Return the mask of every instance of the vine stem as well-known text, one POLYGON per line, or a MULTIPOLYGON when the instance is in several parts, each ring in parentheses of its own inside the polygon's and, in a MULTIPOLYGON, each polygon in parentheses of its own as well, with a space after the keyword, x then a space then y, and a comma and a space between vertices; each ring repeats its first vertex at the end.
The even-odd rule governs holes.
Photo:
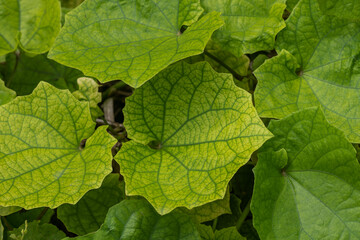
POLYGON ((251 199, 250 199, 244 209, 237 222, 236 227, 238 231, 239 231, 239 230, 241 227, 243 223, 248 215, 250 211, 250 209, 251 199))
POLYGON ((4 224, 8 230, 11 230, 9 231, 13 230, 13 227, 7 220, 4 216, 1 216, 1 219, 4 224))
POLYGON ((36 219, 37 220, 41 220, 44 215, 45 215, 49 208, 47 207, 45 207, 36 219))
POLYGON ((208 56, 220 64, 232 74, 236 79, 241 80, 242 80, 242 77, 237 73, 230 67, 222 61, 212 54, 210 53, 206 50, 204 50, 204 54, 208 56))
POLYGON ((217 224, 218 220, 218 218, 217 218, 215 219, 214 220, 212 226, 213 231, 217 230, 216 229, 217 224))

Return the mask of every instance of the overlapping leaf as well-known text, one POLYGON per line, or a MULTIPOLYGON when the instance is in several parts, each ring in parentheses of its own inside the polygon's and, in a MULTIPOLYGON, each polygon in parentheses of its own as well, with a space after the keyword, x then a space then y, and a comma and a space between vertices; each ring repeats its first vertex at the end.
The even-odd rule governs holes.
POLYGON ((197 20, 203 11, 198 0, 139 1, 133 0, 128 1, 114 0, 105 1, 93 0, 88 0, 68 14, 65 24, 50 53, 49 57, 65 65, 80 69, 87 75, 98 78, 102 82, 119 79, 134 87, 138 87, 170 64, 184 58, 201 53, 214 30, 218 29, 223 23, 218 13, 209 13, 198 21, 197 20), (183 34, 180 30, 183 25, 189 26, 183 34))
POLYGON ((38 54, 47 52, 53 43, 60 29, 60 17, 61 13, 60 8, 60 2, 57 0, 35 0, 31 1, 25 0, 20 0, 16 1, 12 0, 0 0, 0 56, 15 51, 19 46, 28 53, 38 54))
POLYGON ((0 205, 0 216, 6 216, 18 211, 22 209, 19 207, 14 206, 8 207, 1 207, 0 205))
POLYGON ((201 235, 201 239, 204 240, 246 240, 246 238, 242 237, 239 233, 235 227, 224 228, 220 230, 215 230, 215 234, 213 231, 211 227, 206 225, 200 225, 198 228, 201 235))
POLYGON ((38 220, 39 216, 41 216, 40 224, 41 223, 49 223, 51 219, 55 212, 51 209, 42 207, 43 208, 37 208, 29 210, 23 211, 25 210, 19 211, 18 211, 7 216, 6 215, 6 220, 9 225, 14 228, 18 228, 26 222, 24 221, 31 222, 37 220, 38 220))
POLYGON ((81 72, 75 69, 69 68, 55 62, 47 58, 45 54, 34 56, 36 57, 31 57, 21 54, 18 58, 18 62, 16 63, 15 55, 8 55, 3 76, 4 74, 4 80, 8 87, 16 91, 17 95, 25 95, 30 94, 41 81, 45 81, 58 88, 74 91, 78 89, 77 82, 77 78, 84 76, 81 72))
MULTIPOLYGON (((112 207, 107 214, 105 222, 97 232, 73 239, 79 240, 104 239, 109 240, 128 239, 145 240, 149 239, 156 240, 199 240, 201 239, 195 224, 194 224, 189 216, 178 212, 173 212, 163 216, 160 216, 146 200, 125 200, 120 203, 112 207)), ((65 239, 70 240, 70 237, 65 239)))
POLYGON ((197 221, 200 223, 213 220, 221 215, 226 214, 231 214, 230 203, 230 193, 228 189, 223 199, 220 199, 189 210, 190 209, 183 208, 179 208, 178 210, 189 216, 191 216, 197 221))
POLYGON ((287 21, 287 28, 278 35, 278 50, 285 49, 281 51, 279 55, 265 62, 255 73, 259 81, 255 94, 255 103, 260 115, 264 117, 282 118, 295 111, 308 107, 319 105, 323 107, 326 117, 330 123, 344 131, 350 142, 360 142, 360 63, 359 59, 360 53, 360 23, 328 16, 323 14, 319 7, 317 1, 307 0, 301 0, 287 21))
POLYGON ((65 233, 59 230, 56 226, 49 224, 40 224, 40 221, 32 221, 34 222, 27 223, 27 222, 18 228, 13 230, 9 232, 9 239, 14 240, 58 240, 62 239, 66 237, 65 233))
POLYGON ((145 196, 160 214, 164 214, 179 206, 192 208, 224 197, 228 182, 240 167, 247 162, 252 152, 261 146, 272 135, 261 122, 252 104, 251 95, 234 85, 231 75, 216 73, 207 62, 203 62, 191 65, 181 62, 166 69, 141 88, 137 89, 133 95, 127 99, 124 111, 125 117, 125 123, 129 138, 134 140, 124 143, 116 158, 121 167, 121 172, 125 179, 127 194, 145 196))
POLYGON ((0 105, 2 105, 9 102, 15 98, 16 97, 16 93, 10 89, 5 86, 4 82, 0 79, 0 105))
POLYGON ((59 207, 57 213, 59 218, 65 225, 68 231, 75 233, 79 235, 84 235, 88 233, 94 232, 100 228, 104 221, 109 208, 123 200, 125 196, 123 186, 119 181, 119 174, 109 174, 104 180, 101 187, 87 192, 76 205, 65 204, 59 207))
POLYGON ((224 26, 213 33, 212 39, 221 45, 223 48, 239 57, 246 53, 253 53, 262 50, 269 50, 273 49, 275 42, 275 37, 278 32, 285 27, 285 24, 282 15, 285 8, 285 0, 217 0, 201 0, 201 3, 206 12, 215 11, 220 11, 225 22, 224 26))
POLYGON ((293 114, 279 121, 271 121, 269 128, 276 136, 264 145, 260 154, 258 163, 255 169, 255 184, 253 200, 251 207, 254 218, 254 225, 262 239, 360 239, 360 166, 356 158, 355 150, 345 137, 343 133, 331 125, 326 121, 323 112, 318 108, 311 108, 293 114))
POLYGON ((46 206, 53 208, 65 203, 75 203, 88 191, 99 186, 106 175, 111 172, 111 148, 116 142, 106 131, 105 127, 99 127, 93 135, 95 124, 91 119, 88 103, 78 101, 69 91, 59 90, 46 83, 41 82, 31 95, 15 98, 11 104, 0 105, 0 206, 18 206, 26 208, 32 208, 46 206), (85 148, 81 148, 81 142, 87 139, 85 148))

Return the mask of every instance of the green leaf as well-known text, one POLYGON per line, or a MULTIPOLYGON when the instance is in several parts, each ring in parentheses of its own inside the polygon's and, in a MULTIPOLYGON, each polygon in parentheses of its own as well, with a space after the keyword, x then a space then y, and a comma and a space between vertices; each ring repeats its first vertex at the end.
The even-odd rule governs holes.
POLYGON ((227 228, 229 227, 236 226, 236 224, 242 212, 241 207, 240 207, 242 202, 235 194, 231 194, 230 199, 230 204, 231 212, 230 214, 226 214, 219 216, 217 221, 217 225, 216 225, 218 229, 227 228))
POLYGON ((246 240, 246 238, 242 237, 235 227, 231 227, 222 229, 221 230, 217 230, 216 229, 215 234, 210 226, 202 225, 202 224, 198 226, 199 231, 201 235, 201 239, 206 240, 246 240))
POLYGON ((228 69, 225 68, 224 65, 228 66, 230 68, 234 71, 240 76, 245 76, 248 74, 248 70, 250 62, 249 58, 245 55, 238 57, 228 51, 222 50, 220 46, 212 41, 209 41, 209 42, 206 48, 207 53, 210 54, 209 53, 217 59, 215 61, 215 59, 208 56, 206 56, 205 60, 209 62, 214 69, 219 72, 225 73, 229 73, 228 69))
POLYGON ((24 224, 26 222, 24 221, 31 222, 37 220, 38 220, 39 216, 41 217, 40 223, 49 223, 51 219, 51 218, 54 214, 54 210, 47 208, 38 208, 29 210, 25 211, 25 210, 18 211, 12 214, 7 216, 6 219, 7 221, 12 227, 17 228, 24 224), (44 211, 46 211, 45 213, 44 215, 44 211))
POLYGON ((0 220, 0 240, 3 240, 4 234, 4 228, 2 224, 1 219, 0 220))
POLYGON ((126 105, 124 109, 124 122, 129 138, 133 140, 125 143, 115 158, 120 164, 121 172, 125 179, 127 195, 140 195, 145 197, 155 208, 159 213, 164 214, 169 212, 174 208, 182 206, 190 209, 224 197, 228 183, 239 167, 247 162, 252 153, 273 135, 265 128, 253 107, 250 94, 234 85, 231 75, 216 73, 206 61, 191 65, 181 62, 167 68, 142 87, 136 90, 132 96, 126 99, 126 105))
POLYGON ((223 199, 220 199, 192 209, 183 208, 179 208, 178 210, 189 216, 192 216, 196 221, 200 223, 213 220, 221 215, 226 214, 231 214, 230 203, 230 193, 228 189, 223 199))
POLYGON ((0 216, 6 216, 16 212, 20 210, 22 209, 19 207, 14 206, 8 207, 4 207, 0 206, 0 216))
POLYGON ((91 115, 92 115, 93 120, 103 115, 103 111, 99 108, 98 103, 100 103, 102 99, 101 94, 98 90, 98 85, 93 79, 83 77, 85 78, 79 78, 77 81, 80 90, 73 92, 73 94, 77 99, 81 101, 85 101, 89 102, 91 115))
POLYGON ((62 239, 66 237, 65 233, 59 230, 56 226, 49 224, 40 224, 40 221, 32 221, 34 222, 26 223, 20 227, 9 232, 9 235, 10 239, 17 240, 58 240, 62 239))
POLYGON ((228 227, 230 228, 225 228, 220 230, 216 230, 215 233, 215 240, 246 240, 246 238, 242 237, 240 234, 236 229, 236 227, 228 227))
POLYGON ((47 82, 60 89, 69 89, 70 91, 74 91, 78 89, 76 80, 84 75, 80 71, 66 67, 47 58, 45 54, 32 57, 26 56, 25 54, 21 54, 17 64, 16 69, 14 69, 15 61, 15 55, 9 56, 5 68, 4 79, 8 87, 16 91, 18 95, 29 95, 41 81, 47 82))
POLYGON ((214 233, 211 227, 212 226, 205 225, 203 224, 199 224, 197 228, 202 240, 213 240, 215 238, 214 233))
POLYGON ((333 15, 340 18, 346 18, 360 21, 360 1, 356 0, 318 0, 320 5, 321 10, 326 14, 333 15))
POLYGON ((109 208, 123 200, 125 198, 123 186, 119 181, 119 174, 109 174, 104 180, 101 187, 90 191, 84 195, 76 205, 65 204, 59 207, 57 213, 58 218, 64 223, 68 231, 75 233, 79 235, 84 235, 98 230, 104 221, 109 208))
POLYGON ((7 103, 14 99, 16 97, 16 93, 12 90, 7 88, 2 80, 0 78, 0 105, 6 104, 7 103))
POLYGON ((0 206, 17 206, 29 209, 44 206, 54 208, 64 203, 75 203, 89 190, 100 186, 102 181, 111 171, 111 147, 117 142, 106 131, 106 127, 99 127, 93 135, 95 124, 91 119, 88 103, 78 101, 69 91, 59 90, 49 84, 41 82, 31 95, 16 98, 12 103, 0 106, 0 206), (83 139, 87 139, 85 148, 80 146, 83 139))
POLYGON ((293 11, 294 7, 296 6, 299 1, 300 0, 286 0, 287 9, 290 11, 293 11))
POLYGON ((218 12, 209 13, 198 21, 197 20, 203 10, 200 5, 198 0, 139 1, 133 0, 128 1, 112 0, 105 1, 87 0, 77 8, 67 14, 65 25, 50 52, 49 57, 65 65, 80 69, 88 76, 96 77, 102 82, 120 79, 133 87, 139 87, 148 80, 172 63, 190 56, 200 54, 203 50, 212 33, 223 24, 218 12), (189 26, 184 33, 179 32, 183 25, 189 26))
POLYGON ((221 45, 223 49, 233 53, 239 57, 244 54, 249 53, 253 53, 262 50, 270 50, 274 48, 276 34, 285 27, 285 24, 282 15, 285 8, 285 0, 202 0, 201 3, 205 10, 205 12, 220 11, 225 22, 225 26, 214 32, 212 39, 221 45))
POLYGON ((283 49, 278 56, 267 61, 254 72, 259 82, 255 92, 255 99, 256 107, 261 117, 282 118, 293 112, 312 106, 322 106, 326 117, 329 122, 343 131, 351 142, 360 142, 360 93, 359 89, 360 81, 360 23, 352 22, 323 15, 316 1, 308 0, 301 0, 287 21, 288 27, 278 35, 278 50, 283 49))
MULTIPOLYGON (((125 200, 120 203, 112 207, 107 214, 105 222, 97 232, 84 236, 75 238, 73 239, 80 240, 102 239, 111 240, 129 240, 133 239, 140 240, 145 240, 149 239, 156 240, 199 240, 201 239, 195 224, 192 222, 191 218, 179 212, 173 212, 163 216, 158 214, 146 200, 125 200)), ((67 238, 63 240, 71 240, 67 238)))
POLYGON ((60 4, 58 0, 32 0, 34 1, 20 0, 16 1, 12 0, 0 0, 0 56, 15 51, 19 46, 26 52, 34 54, 39 54, 47 52, 52 45, 60 29, 60 14, 61 16, 60 4))
POLYGON ((255 176, 255 188, 251 208, 254 219, 254 225, 262 239, 360 239, 360 166, 356 158, 356 152, 340 130, 330 125, 326 120, 320 108, 310 108, 293 114, 279 121, 270 121, 269 130, 273 132, 275 137, 264 144, 259 157, 258 163, 254 170, 255 176))

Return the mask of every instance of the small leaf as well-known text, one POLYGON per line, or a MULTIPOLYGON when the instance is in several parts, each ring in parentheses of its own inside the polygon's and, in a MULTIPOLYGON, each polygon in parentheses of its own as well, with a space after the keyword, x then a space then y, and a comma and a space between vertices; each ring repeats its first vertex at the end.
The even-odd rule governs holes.
POLYGON ((242 237, 238 231, 237 231, 236 227, 228 227, 230 228, 225 228, 220 230, 216 230, 215 233, 215 240, 246 240, 246 238, 242 237))
POLYGON ((301 0, 288 19, 286 29, 280 33, 277 40, 279 55, 267 61, 254 72, 259 82, 255 92, 255 99, 256 107, 261 117, 276 118, 282 118, 293 112, 312 106, 322 106, 326 117, 329 122, 343 131, 351 142, 360 142, 360 93, 359 89, 360 83, 360 22, 353 22, 331 16, 323 15, 316 0, 301 0))
POLYGON ((21 0, 16 1, 0 0, 0 50, 0 56, 15 51, 19 46, 26 52, 34 54, 39 54, 47 52, 53 43, 60 29, 60 14, 61 16, 60 3, 58 0, 35 0, 31 1, 21 0))
POLYGON ((54 208, 64 203, 75 203, 89 190, 99 187, 104 177, 111 172, 111 148, 117 141, 107 133, 105 127, 99 127, 92 136, 96 124, 91 119, 88 103, 79 102, 69 91, 59 90, 46 83, 41 82, 31 95, 16 98, 12 103, 0 106, 0 206, 17 206, 27 208, 46 206, 54 208), (82 150, 80 145, 83 139, 87 139, 86 145, 82 150))
POLYGON ((223 24, 218 12, 209 13, 197 21, 203 10, 200 5, 198 0, 138 1, 134 0, 127 1, 113 0, 104 1, 88 0, 67 15, 66 22, 49 54, 49 57, 65 65, 80 69, 85 75, 95 77, 102 82, 120 79, 133 87, 139 87, 148 80, 172 63, 190 56, 200 54, 203 50, 212 33, 223 24), (182 34, 180 30, 183 25, 189 26, 182 34))
POLYGON ((93 79, 83 77, 85 78, 79 78, 77 81, 79 88, 80 89, 72 93, 77 99, 81 101, 85 101, 89 102, 91 115, 92 115, 93 120, 103 115, 103 111, 99 108, 98 103, 100 103, 102 99, 101 94, 98 90, 98 85, 93 79))
POLYGON ((67 236, 62 232, 55 226, 50 224, 40 224, 40 221, 34 221, 29 223, 26 222, 25 224, 14 230, 9 232, 10 239, 17 240, 58 240, 62 239, 67 236))
POLYGON ((131 97, 127 98, 124 113, 125 118, 124 123, 131 141, 124 143, 120 151, 115 158, 119 162, 122 174, 126 183, 126 194, 131 195, 140 195, 145 197, 155 208, 160 214, 165 214, 177 207, 183 206, 190 209, 224 197, 228 183, 237 170, 249 160, 251 153, 261 146, 264 142, 272 136, 260 120, 252 104, 251 95, 242 89, 236 87, 230 74, 221 74, 214 71, 207 62, 203 62, 192 65, 181 62, 167 68, 141 88, 137 89, 131 97))
POLYGON ((327 122, 320 108, 312 108, 297 112, 279 121, 270 121, 269 130, 273 132, 275 137, 264 144, 259 155, 259 160, 254 170, 255 176, 255 186, 251 208, 253 215, 255 228, 257 229, 261 239, 354 239, 360 239, 360 166, 356 158, 355 150, 345 137, 343 133, 327 122))
MULTIPOLYGON (((199 240, 201 239, 195 224, 192 221, 190 217, 178 212, 173 212, 163 216, 160 216, 146 200, 125 200, 120 203, 112 207, 107 214, 105 222, 98 231, 84 236, 70 239, 83 240, 99 239, 114 240, 122 239, 127 240, 129 239, 144 240, 150 239, 155 240, 199 240)), ((71 240, 67 238, 63 240, 71 240)))
POLYGON ((16 212, 20 210, 22 209, 19 207, 14 206, 8 207, 4 207, 0 206, 0 216, 6 216, 16 212))
POLYGON ((14 99, 16 97, 16 93, 10 89, 7 88, 2 80, 0 78, 0 105, 2 105, 7 103, 14 99))
POLYGON ((123 193, 124 192, 123 185, 119 181, 119 174, 109 174, 104 180, 101 187, 98 189, 91 190, 82 197, 79 202, 74 205, 66 204, 59 207, 57 213, 59 218, 65 225, 68 231, 75 233, 79 235, 84 235, 98 230, 104 221, 109 208, 123 200, 125 197, 123 193))
POLYGON ((217 200, 189 210, 190 209, 184 208, 179 208, 178 210, 189 216, 191 216, 195 219, 200 223, 213 220, 221 215, 226 214, 231 214, 230 203, 230 194, 229 190, 227 190, 224 198, 222 199, 217 200))
POLYGON ((58 88, 63 89, 69 89, 70 91, 74 91, 78 89, 76 80, 84 75, 80 71, 66 67, 47 58, 45 54, 34 56, 36 57, 30 57, 25 54, 20 54, 16 68, 14 70, 15 60, 15 55, 9 55, 5 66, 4 75, 4 80, 8 87, 16 91, 17 95, 26 95, 30 94, 41 81, 45 81, 58 88))
POLYGON ((220 230, 216 230, 215 233, 213 231, 211 227, 202 224, 198 226, 199 231, 201 235, 201 239, 204 240, 246 240, 246 238, 242 237, 238 231, 237 232, 236 227, 232 227, 226 228, 220 230))
POLYGON ((220 11, 225 23, 223 27, 213 33, 212 39, 221 45, 223 49, 232 53, 239 57, 243 55, 243 54, 252 53, 262 50, 270 50, 274 48, 276 34, 285 27, 285 24, 282 15, 285 8, 285 0, 202 0, 201 3, 205 10, 205 12, 220 11))
POLYGON ((211 227, 212 226, 205 225, 203 224, 199 224, 198 227, 197 227, 202 240, 214 240, 215 236, 213 231, 211 227))

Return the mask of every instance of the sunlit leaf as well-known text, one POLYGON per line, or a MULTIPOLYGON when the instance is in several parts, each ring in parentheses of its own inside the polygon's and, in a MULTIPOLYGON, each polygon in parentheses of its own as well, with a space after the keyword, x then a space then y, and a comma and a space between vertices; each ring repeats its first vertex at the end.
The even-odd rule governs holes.
POLYGON ((183 206, 189 208, 193 208, 224 197, 228 183, 237 170, 249 160, 251 154, 273 135, 264 126, 257 114, 252 104, 251 95, 245 91, 235 86, 231 75, 217 73, 205 62, 193 64, 180 63, 172 66, 163 71, 141 88, 137 89, 131 97, 127 98, 124 111, 125 117, 124 124, 127 130, 128 136, 132 141, 124 143, 120 151, 115 158, 120 164, 121 173, 125 178, 127 194, 144 196, 155 208, 159 213, 164 214, 177 207, 183 206))
POLYGON ((88 102, 80 102, 68 91, 57 89, 46 83, 41 82, 31 95, 16 98, 9 104, 0 106, 0 206, 17 206, 25 208, 32 208, 46 206, 54 208, 64 203, 76 203, 88 190, 99 187, 104 177, 111 172, 111 147, 117 142, 106 131, 106 127, 100 127, 94 132, 95 124, 91 118, 88 102), (80 144, 87 138, 85 148, 80 144))
POLYGON ((198 20, 203 11, 198 0, 139 1, 135 0, 124 1, 118 0, 99 1, 95 0, 88 0, 67 14, 65 24, 48 56, 65 65, 80 69, 85 75, 95 77, 102 82, 120 79, 133 87, 139 87, 144 83, 170 64, 187 57, 201 53, 214 30, 218 29, 223 23, 218 13, 210 13, 198 20), (183 25, 189 26, 182 34, 181 30, 183 25))

